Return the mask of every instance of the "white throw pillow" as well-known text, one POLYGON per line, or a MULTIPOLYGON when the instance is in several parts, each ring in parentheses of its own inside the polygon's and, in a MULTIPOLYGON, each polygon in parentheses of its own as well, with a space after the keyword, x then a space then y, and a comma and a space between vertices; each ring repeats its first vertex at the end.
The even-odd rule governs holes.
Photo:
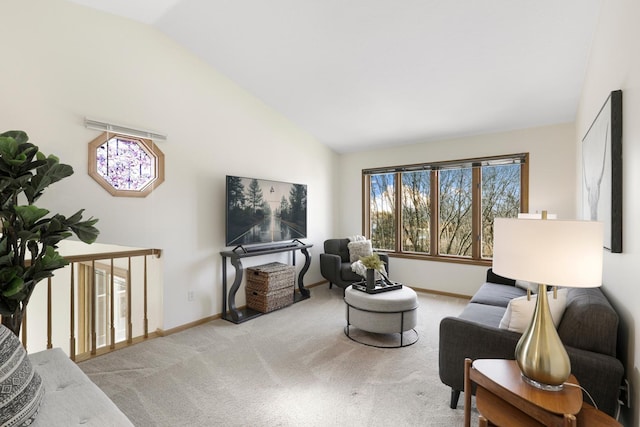
MULTIPOLYGON (((537 295, 532 295, 530 300, 527 300, 527 296, 518 297, 511 300, 508 305, 504 315, 498 328, 523 333, 530 323, 532 318, 537 300, 537 295)), ((553 299, 553 290, 547 293, 550 311, 556 329, 559 324, 566 307, 567 288, 557 290, 557 298, 553 299)))
POLYGON ((515 286, 522 289, 531 291, 531 293, 537 293, 538 291, 538 284, 536 283, 520 280, 516 280, 515 282, 515 286))
POLYGON ((365 240, 363 241, 357 241, 349 242, 347 246, 349 251, 350 259, 351 263, 358 261, 362 257, 369 256, 373 254, 372 245, 370 240, 365 240))

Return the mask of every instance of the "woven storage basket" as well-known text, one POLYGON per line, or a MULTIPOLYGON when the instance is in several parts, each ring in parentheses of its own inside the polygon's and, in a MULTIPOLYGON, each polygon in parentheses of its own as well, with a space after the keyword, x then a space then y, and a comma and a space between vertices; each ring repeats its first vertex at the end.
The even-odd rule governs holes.
POLYGON ((276 262, 249 268, 247 270, 246 295, 247 307, 264 313, 278 309, 292 304, 294 296, 295 267, 284 264, 276 262))

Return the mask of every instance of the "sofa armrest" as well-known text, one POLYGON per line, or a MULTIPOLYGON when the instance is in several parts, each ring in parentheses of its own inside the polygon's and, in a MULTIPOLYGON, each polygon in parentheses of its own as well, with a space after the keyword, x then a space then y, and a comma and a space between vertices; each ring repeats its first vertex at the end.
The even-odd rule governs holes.
MULTIPOLYGON (((577 378, 578 382, 591 396, 600 410, 614 417, 617 411, 618 403, 619 390, 624 374, 624 368, 622 362, 614 357, 608 355, 566 346, 566 349, 570 359, 572 373, 577 378)), ((583 399, 588 403, 592 404, 591 400, 586 394, 583 399)))
POLYGON ((491 327, 455 317, 446 317, 440 321, 439 344, 439 373, 441 381, 455 390, 462 391, 464 383, 464 358, 474 359, 484 358, 515 359, 515 347, 520 337, 518 333, 491 327))

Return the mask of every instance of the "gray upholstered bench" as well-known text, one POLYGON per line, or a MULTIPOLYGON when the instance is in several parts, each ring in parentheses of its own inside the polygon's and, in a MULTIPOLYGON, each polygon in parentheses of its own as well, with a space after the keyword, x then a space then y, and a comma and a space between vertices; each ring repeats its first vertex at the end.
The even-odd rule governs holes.
POLYGON ((42 379, 45 391, 38 415, 31 426, 66 427, 78 425, 99 426, 134 426, 128 419, 97 385, 92 382, 86 374, 59 348, 55 348, 28 355, 32 364, 42 379))
POLYGON ((346 304, 346 313, 347 325, 343 331, 350 339, 363 344, 379 347, 404 347, 415 343, 418 339, 418 335, 414 328, 417 323, 417 315, 418 303, 417 296, 414 290, 406 286, 396 290, 374 294, 369 294, 349 286, 345 289, 344 300, 346 304), (363 331, 378 334, 399 334, 399 345, 376 344, 370 341, 365 341, 360 337, 354 336, 350 330, 351 326, 363 331), (410 334, 405 341, 405 335, 408 331, 410 334))
POLYGON ((79 425, 120 427, 133 425, 117 407, 61 349, 57 348, 42 351, 28 355, 17 336, 0 323, 0 426, 27 426, 68 427, 79 425))

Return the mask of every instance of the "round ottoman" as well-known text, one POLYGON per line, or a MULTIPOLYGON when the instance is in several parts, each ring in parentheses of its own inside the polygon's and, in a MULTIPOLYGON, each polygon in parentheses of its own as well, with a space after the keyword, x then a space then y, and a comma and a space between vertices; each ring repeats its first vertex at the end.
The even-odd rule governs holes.
POLYGON ((417 313, 418 303, 417 296, 414 290, 405 286, 400 289, 374 294, 369 294, 349 286, 345 289, 344 300, 346 304, 346 315, 347 325, 344 330, 345 334, 351 339, 360 343, 377 347, 404 347, 415 343, 418 339, 418 335, 414 328, 417 323, 417 313), (378 334, 398 334, 400 343, 395 345, 386 345, 379 343, 364 342, 360 333, 356 337, 349 328, 354 327, 362 331, 378 334))

